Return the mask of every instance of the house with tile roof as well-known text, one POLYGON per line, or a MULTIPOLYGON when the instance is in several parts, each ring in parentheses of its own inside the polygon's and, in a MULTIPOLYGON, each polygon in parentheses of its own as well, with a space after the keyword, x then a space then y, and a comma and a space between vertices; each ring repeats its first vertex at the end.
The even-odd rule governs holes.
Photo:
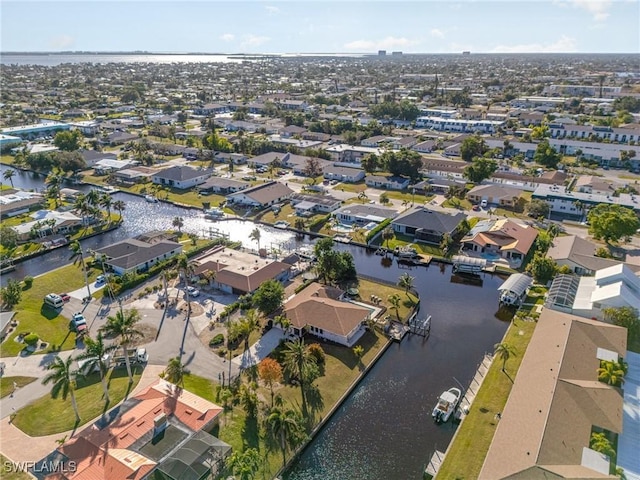
POLYGON ((486 220, 478 222, 461 241, 463 251, 472 252, 485 256, 498 256, 507 260, 511 263, 518 264, 523 260, 533 245, 538 234, 534 227, 521 225, 508 219, 500 219, 498 220, 486 220))
POLYGON ((262 208, 276 204, 288 199, 294 191, 284 184, 276 181, 272 181, 253 186, 244 190, 227 195, 226 198, 228 202, 238 205, 242 205, 262 208))
POLYGON ((213 173, 212 169, 198 170, 188 166, 174 166, 160 171, 152 176, 152 182, 155 184, 181 189, 188 189, 206 182, 213 173))
POLYGON ((551 310, 544 309, 523 358, 508 399, 499 419, 479 476, 481 480, 550 478, 557 479, 616 479, 609 473, 610 462, 608 457, 589 448, 592 431, 622 432, 623 416, 623 395, 620 389, 599 381, 597 371, 602 360, 618 360, 626 356, 627 334, 624 328, 551 310))
POLYGON ((232 448, 209 433, 217 423, 222 408, 184 389, 179 389, 166 381, 159 379, 137 395, 111 410, 98 420, 72 437, 35 466, 32 473, 39 479, 50 480, 138 479, 151 478, 177 479, 186 478, 201 478, 204 473, 219 471, 232 448), (61 466, 56 472, 49 474, 51 469, 38 468, 39 464, 61 466))
POLYGON ((345 292, 337 288, 316 283, 312 283, 285 303, 284 308, 285 316, 290 320, 293 333, 298 336, 302 336, 306 332, 325 340, 331 341, 351 348, 365 332, 366 322, 371 318, 372 310, 361 305, 345 300, 345 292))
POLYGON ((466 217, 465 213, 460 212, 453 215, 447 213, 434 211, 420 206, 416 206, 399 215, 391 223, 393 229, 396 233, 412 237, 414 241, 434 244, 439 245, 445 234, 453 236, 456 232, 461 223, 466 217))

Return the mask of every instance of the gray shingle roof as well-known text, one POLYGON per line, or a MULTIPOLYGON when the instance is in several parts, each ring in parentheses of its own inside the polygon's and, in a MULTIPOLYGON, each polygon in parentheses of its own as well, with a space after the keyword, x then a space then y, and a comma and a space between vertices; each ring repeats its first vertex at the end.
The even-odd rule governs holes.
POLYGON ((410 227, 421 228, 442 233, 449 233, 453 232, 466 216, 463 212, 452 215, 427 209, 422 207, 415 207, 402 214, 395 219, 391 224, 405 225, 410 227))

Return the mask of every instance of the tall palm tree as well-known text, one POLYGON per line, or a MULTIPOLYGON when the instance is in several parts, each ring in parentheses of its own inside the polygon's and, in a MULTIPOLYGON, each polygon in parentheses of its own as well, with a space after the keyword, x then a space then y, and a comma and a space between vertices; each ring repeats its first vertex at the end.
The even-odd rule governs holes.
POLYGON ((498 356, 502 361, 502 371, 505 372, 506 362, 513 356, 517 356, 517 350, 513 346, 506 342, 502 342, 494 345, 494 355, 498 356))
POLYGON ((286 464, 286 452, 288 446, 296 444, 304 435, 303 419, 295 410, 279 406, 275 406, 270 411, 265 420, 266 426, 273 439, 278 442, 282 453, 283 460, 283 464, 286 464))
POLYGON ((368 197, 364 191, 363 191, 359 193, 357 197, 358 199, 359 200, 364 204, 369 197, 368 197))
POLYGON ((396 293, 395 293, 391 295, 390 294, 387 300, 392 306, 392 307, 396 312, 397 319, 399 320, 399 314, 400 300, 401 302, 400 296, 396 293))
POLYGON ((260 244, 261 234, 260 230, 256 226, 251 232, 249 236, 249 239, 256 241, 258 246, 258 252, 260 249, 260 244))
POLYGON ((313 377, 317 372, 317 365, 315 359, 307 349, 303 339, 298 340, 287 343, 283 351, 284 358, 283 363, 284 369, 289 375, 297 378, 300 386, 302 401, 302 411, 307 412, 306 406, 305 383, 313 377))
POLYGON ((398 285, 405 290, 405 294, 409 297, 408 293, 413 287, 413 285, 415 278, 411 276, 407 273, 403 273, 399 278, 398 281, 398 285))
POLYGON ((97 368, 99 372, 104 394, 105 401, 108 405, 110 401, 106 379, 109 366, 107 359, 109 355, 117 349, 117 345, 105 345, 101 331, 99 332, 95 340, 87 336, 85 342, 86 348, 85 352, 78 356, 76 360, 86 360, 86 371, 80 374, 87 374, 97 368))
POLYGON ((95 206, 99 205, 101 196, 99 191, 98 190, 94 188, 89 191, 90 192, 85 195, 87 200, 90 205, 95 206))
POLYGON ((16 173, 15 170, 11 169, 8 169, 3 172, 3 178, 10 181, 12 187, 14 187, 14 184, 12 178, 15 174, 16 173))
POLYGON ((164 379, 178 387, 184 387, 184 383, 185 367, 182 363, 180 357, 175 357, 170 359, 164 372, 164 379))
POLYGON ((135 308, 125 311, 121 309, 113 316, 109 316, 106 323, 101 330, 107 335, 121 338, 119 344, 123 349, 129 382, 132 383, 133 379, 129 360, 128 349, 129 344, 135 339, 142 336, 142 333, 136 329, 136 325, 140 320, 140 316, 138 312, 135 308))
POLYGON ((385 243, 385 245, 388 249, 388 242, 394 238, 395 236, 394 230, 391 226, 387 226, 382 232, 382 238, 385 243))
POLYGON ((51 394, 53 398, 57 398, 61 394, 64 401, 70 394, 72 407, 74 411, 76 419, 76 423, 80 423, 80 417, 74 391, 76 387, 76 380, 77 372, 72 369, 72 364, 74 360, 72 356, 67 357, 64 361, 60 356, 56 356, 53 362, 46 369, 51 372, 43 378, 42 383, 46 385, 53 383, 51 394))
POLYGON ((107 213, 108 223, 111 223, 111 209, 113 205, 113 201, 111 196, 110 194, 105 192, 100 196, 99 201, 99 205, 107 210, 107 213))
POLYGON ((250 334, 259 328, 259 315, 256 309, 251 309, 246 313, 244 318, 240 321, 239 326, 239 331, 240 335, 244 337, 244 347, 246 352, 249 348, 250 334))
POLYGON ((177 262, 177 267, 180 274, 184 280, 185 284, 185 294, 187 305, 187 321, 189 320, 191 313, 191 305, 189 291, 187 287, 189 286, 190 277, 193 273, 195 269, 195 265, 192 261, 191 263, 186 255, 187 254, 179 254, 177 262))
POLYGON ((598 380, 614 386, 621 386, 625 381, 624 377, 627 371, 627 365, 625 362, 603 361, 601 367, 597 369, 598 376, 598 380))
POLYGON ((176 227, 177 228, 179 233, 181 233, 181 230, 184 225, 184 219, 181 217, 177 216, 173 218, 172 222, 172 226, 176 227))
POLYGON ((88 274, 84 258, 84 253, 81 245, 77 239, 70 244, 69 249, 71 250, 72 254, 71 258, 74 264, 80 263, 84 275, 86 288, 88 293, 88 297, 91 297, 91 292, 88 279, 88 274))
POLYGON ((122 212, 125 210, 126 206, 125 202, 121 200, 116 200, 113 204, 113 208, 119 213, 120 219, 121 221, 122 219, 122 212))
POLYGON ((45 180, 45 184, 47 187, 47 197, 54 200, 55 207, 57 208, 60 203, 60 191, 62 183, 63 177, 59 171, 55 170, 49 174, 45 180))

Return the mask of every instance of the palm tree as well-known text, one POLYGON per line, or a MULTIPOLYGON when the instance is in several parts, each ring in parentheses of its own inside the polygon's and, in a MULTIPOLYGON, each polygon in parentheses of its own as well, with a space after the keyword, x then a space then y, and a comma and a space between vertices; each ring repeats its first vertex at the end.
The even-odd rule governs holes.
POLYGON ((8 169, 3 172, 3 178, 10 181, 12 187, 14 187, 14 184, 12 178, 15 174, 16 173, 15 170, 11 169, 8 169))
POLYGON ((391 226, 387 226, 382 232, 382 238, 385 243, 385 245, 388 249, 388 242, 394 238, 395 236, 394 230, 391 226))
POLYGON ((181 363, 181 359, 179 357, 175 357, 170 359, 166 368, 164 372, 164 379, 178 387, 184 387, 185 366, 181 363))
POLYGON ((358 199, 359 200, 364 204, 367 199, 368 201, 368 197, 364 191, 363 191, 359 193, 357 197, 358 199))
POLYGON ((88 294, 88 297, 91 297, 91 293, 89 285, 87 269, 85 263, 83 250, 81 245, 77 239, 70 244, 69 248, 72 252, 71 258, 74 264, 80 263, 84 274, 85 282, 88 294))
POLYGON ((91 189, 86 195, 87 200, 90 205, 95 206, 99 205, 101 196, 99 191, 96 189, 91 189))
POLYGON ((57 170, 50 173, 45 180, 45 184, 47 187, 47 197, 53 199, 56 208, 60 205, 60 191, 63 177, 57 170))
POLYGON ((390 294, 387 300, 392 306, 392 307, 396 312, 397 319, 399 320, 399 314, 400 300, 401 302, 400 296, 396 293, 395 293, 391 295, 390 294))
POLYGON ((294 228, 298 230, 303 231, 306 229, 306 223, 304 219, 300 218, 296 218, 295 222, 294 223, 294 228))
POLYGON ((172 226, 176 227, 177 228, 179 233, 181 233, 181 230, 184 225, 184 219, 181 217, 177 216, 173 218, 172 222, 172 226))
POLYGON ((627 365, 624 361, 620 362, 608 361, 603 361, 600 368, 597 369, 598 376, 598 380, 614 386, 621 386, 625 381, 624 377, 627 371, 627 365))
POLYGON ((113 206, 113 202, 112 198, 109 193, 104 192, 100 197, 99 200, 99 205, 107 210, 107 213, 108 223, 111 223, 111 207, 113 206))
POLYGON ((256 241, 258 246, 258 252, 260 249, 260 244, 261 234, 260 230, 256 227, 251 232, 249 236, 249 239, 256 241))
POLYGON ((505 372, 506 362, 513 356, 517 356, 517 350, 513 346, 506 342, 502 342, 494 345, 494 355, 498 356, 502 361, 502 371, 505 372))
POLYGON ((274 406, 265 420, 267 428, 273 439, 279 443, 283 458, 283 464, 286 464, 286 451, 288 446, 297 443, 302 437, 304 433, 303 426, 303 420, 299 414, 292 409, 279 406, 274 406))
POLYGON ((122 212, 125 210, 126 206, 125 202, 121 200, 116 200, 113 204, 113 208, 119 213, 120 219, 121 221, 122 219, 122 212))
POLYGON ((246 352, 249 348, 250 334, 259 328, 259 315, 256 309, 252 309, 247 312, 245 316, 238 325, 238 332, 244 339, 244 346, 246 352))
POLYGON ((133 379, 128 353, 128 346, 134 339, 142 336, 142 333, 136 329, 136 325, 140 320, 140 316, 138 312, 135 308, 125 311, 121 309, 113 316, 109 316, 106 323, 101 330, 107 335, 120 338, 120 345, 123 349, 129 382, 132 383, 133 379))
POLYGON ((238 451, 233 452, 226 460, 226 466, 230 469, 237 480, 252 480, 255 476, 255 474, 259 467, 260 461, 259 451, 254 448, 250 448, 242 452, 238 451))
POLYGON ((85 352, 78 356, 76 360, 86 360, 86 371, 80 374, 86 374, 97 368, 99 372, 104 394, 105 401, 107 404, 110 402, 106 377, 108 370, 108 355, 117 350, 117 345, 105 345, 101 331, 99 332, 95 340, 89 337, 85 341, 86 348, 85 352))
POLYGON ((306 399, 304 386, 307 380, 311 379, 317 372, 317 365, 315 360, 306 347, 303 338, 287 343, 283 351, 284 358, 283 363, 284 369, 290 376, 298 379, 300 387, 302 400, 302 411, 306 413, 306 399))
POLYGON ((405 294, 409 297, 408 291, 409 292, 413 287, 413 285, 415 278, 411 276, 407 273, 403 273, 399 278, 398 283, 399 286, 405 290, 405 294))
POLYGON ((64 401, 70 394, 72 407, 74 411, 76 419, 76 423, 80 423, 80 418, 77 404, 74 392, 76 387, 76 379, 77 373, 71 367, 74 360, 72 356, 67 357, 64 361, 60 356, 56 356, 53 362, 46 368, 51 372, 43 378, 42 383, 45 385, 53 383, 51 394, 53 398, 57 398, 61 394, 64 401))

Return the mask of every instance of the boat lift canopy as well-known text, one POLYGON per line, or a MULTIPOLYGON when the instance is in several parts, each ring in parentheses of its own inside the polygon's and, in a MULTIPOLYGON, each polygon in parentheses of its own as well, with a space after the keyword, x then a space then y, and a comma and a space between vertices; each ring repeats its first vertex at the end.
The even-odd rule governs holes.
POLYGON ((471 257, 460 255, 456 255, 452 257, 453 265, 464 265, 482 268, 486 267, 487 262, 484 258, 471 257))
POLYGON ((499 292, 503 292, 506 291, 511 292, 519 297, 522 297, 530 286, 533 284, 533 279, 527 275, 520 273, 512 274, 498 289, 499 292))

